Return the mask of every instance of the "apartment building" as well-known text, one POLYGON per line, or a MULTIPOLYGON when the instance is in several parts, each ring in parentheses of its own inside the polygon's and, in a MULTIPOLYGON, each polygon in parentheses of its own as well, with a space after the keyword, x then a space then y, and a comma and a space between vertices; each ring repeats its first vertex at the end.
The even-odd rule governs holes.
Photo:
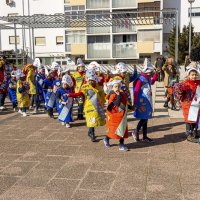
MULTIPOLYGON (((19 50, 24 48, 31 56, 31 50, 30 46, 34 43, 35 51, 35 56, 42 58, 44 64, 49 64, 53 61, 63 62, 61 64, 66 64, 65 58, 68 56, 75 60, 80 57, 87 62, 95 60, 105 64, 110 64, 122 61, 128 63, 132 63, 145 57, 149 57, 153 60, 163 52, 163 25, 154 23, 152 24, 134 25, 130 24, 128 20, 124 18, 124 22, 117 26, 91 27, 77 28, 41 29, 34 29, 34 37, 32 41, 32 33, 27 29, 24 34, 24 37, 21 29, 17 29, 17 47, 19 50)), ((103 20, 103 13, 106 12, 115 12, 120 11, 125 12, 127 16, 132 12, 136 11, 151 10, 163 10, 163 0, 81 0, 8 0, 2 0, 0 3, 0 15, 3 16, 49 14, 67 13, 72 14, 93 13, 102 14, 95 16, 103 20)), ((7 50, 14 49, 14 30, 1 30, 1 41, 0 50, 7 50)), ((72 18, 76 18, 78 16, 72 16, 72 18)), ((155 15, 155 13, 150 14, 155 15)))
MULTIPOLYGON (((145 57, 149 57, 154 60, 158 55, 162 54, 162 48, 163 26, 157 24, 149 25, 148 23, 145 25, 134 25, 130 24, 128 20, 124 18, 124 23, 119 25, 120 26, 91 27, 73 30, 69 29, 65 31, 66 52, 74 58, 81 56, 84 60, 97 60, 101 62, 106 64, 110 64, 122 61, 133 64, 134 60, 142 59, 145 57)), ((101 13, 121 11, 127 13, 127 17, 132 11, 155 10, 160 10, 164 7, 162 1, 154 0, 97 0, 65 0, 64 9, 65 13, 76 13, 80 12, 93 13, 101 14, 101 13)), ((103 14, 96 17, 103 19, 103 14)))

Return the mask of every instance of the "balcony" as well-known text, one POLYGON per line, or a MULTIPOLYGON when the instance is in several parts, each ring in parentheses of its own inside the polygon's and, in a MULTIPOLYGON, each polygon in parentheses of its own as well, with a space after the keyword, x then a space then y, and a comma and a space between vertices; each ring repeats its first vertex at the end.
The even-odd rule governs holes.
POLYGON ((131 59, 137 58, 137 44, 136 42, 132 43, 134 42, 130 43, 125 43, 113 44, 113 58, 133 58, 131 59))
POLYGON ((71 52, 71 44, 65 44, 65 51, 67 52, 71 52))
POLYGON ((92 0, 87 0, 87 5, 86 9, 95 9, 106 8, 110 8, 110 0, 96 0, 98 1, 94 0, 96 1, 92 0))
POLYGON ((162 54, 162 43, 160 42, 154 42, 154 52, 161 52, 162 54))
POLYGON ((137 8, 137 1, 135 0, 113 0, 112 7, 115 8, 137 8))
POLYGON ((125 33, 136 32, 136 26, 132 25, 129 24, 129 23, 123 22, 126 23, 122 26, 113 26, 113 33, 125 33))
POLYGON ((88 44, 87 53, 87 55, 88 59, 99 58, 110 58, 111 56, 111 44, 109 43, 94 43, 92 44, 88 44))
POLYGON ((87 34, 99 34, 106 33, 104 34, 109 33, 110 33, 110 27, 88 27, 87 30, 87 34))

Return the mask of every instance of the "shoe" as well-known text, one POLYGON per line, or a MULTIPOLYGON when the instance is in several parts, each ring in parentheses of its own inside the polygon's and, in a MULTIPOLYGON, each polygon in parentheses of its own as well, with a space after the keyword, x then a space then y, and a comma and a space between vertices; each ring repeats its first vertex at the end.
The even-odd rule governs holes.
POLYGON ((135 142, 139 142, 140 141, 139 136, 139 135, 136 131, 135 129, 132 133, 133 139, 135 142))
POLYGON ((33 106, 31 106, 30 105, 29 110, 32 110, 33 108, 33 106))
POLYGON ((111 147, 109 143, 109 140, 105 138, 104 137, 103 141, 106 148, 110 148, 111 147))
POLYGON ((67 124, 65 122, 61 122, 61 125, 64 126, 67 124))
POLYGON ((23 113, 20 108, 18 111, 18 113, 23 114, 23 113))
POLYGON ((95 143, 96 139, 94 133, 92 134, 88 132, 88 135, 93 143, 94 141, 95 143))
POLYGON ((168 108, 168 102, 165 102, 163 106, 164 108, 168 108))
POLYGON ((16 110, 16 108, 13 108, 14 113, 16 110))
POLYGON ((6 109, 3 105, 2 107, 1 105, 0 110, 5 110, 6 109))
POLYGON ((24 117, 28 116, 27 115, 26 112, 23 112, 22 115, 24 117))
POLYGON ((33 112, 33 113, 37 114, 35 113, 38 113, 38 109, 35 108, 33 112))
POLYGON ((151 139, 152 138, 146 137, 144 139, 143 137, 143 142, 147 142, 150 143, 155 141, 151 139))
POLYGON ((119 146, 119 150, 122 151, 128 151, 129 150, 128 147, 123 144, 120 144, 119 146))
POLYGON ((66 128, 70 128, 71 127, 69 123, 66 123, 66 128))
POLYGON ((196 138, 190 135, 187 137, 187 141, 195 143, 198 143, 199 141, 199 139, 194 139, 196 138))

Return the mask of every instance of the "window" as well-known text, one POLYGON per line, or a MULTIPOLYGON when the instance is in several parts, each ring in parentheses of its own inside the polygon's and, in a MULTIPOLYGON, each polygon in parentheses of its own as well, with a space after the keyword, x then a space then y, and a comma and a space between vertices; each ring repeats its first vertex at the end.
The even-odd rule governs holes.
POLYGON ((85 36, 85 31, 73 31, 69 32, 67 31, 65 32, 66 36, 66 43, 71 44, 77 44, 86 43, 85 36))
POLYGON ((137 35, 135 34, 131 35, 117 35, 113 37, 113 42, 116 43, 124 43, 137 42, 137 35))
MULTIPOLYGON (((9 36, 9 44, 15 44, 15 36, 9 36)), ((17 44, 21 43, 20 42, 20 39, 18 35, 17 37, 17 44)))
POLYGON ((72 6, 67 6, 67 4, 64 8, 65 12, 65 14, 72 15, 71 18, 74 19, 82 18, 82 14, 83 15, 85 11, 85 7, 84 5, 72 6), (81 16, 78 16, 79 15, 81 16))
POLYGON ((63 36, 56 36, 56 45, 62 45, 64 43, 63 40, 63 36))
POLYGON ((38 46, 45 46, 46 44, 46 38, 44 37, 35 37, 35 45, 38 46))
MULTIPOLYGON (((193 7, 192 10, 191 16, 194 17, 199 17, 200 15, 200 7, 193 7)), ((190 17, 190 7, 188 10, 188 17, 190 17)))
POLYGON ((88 39, 88 43, 110 43, 110 36, 89 36, 88 39))

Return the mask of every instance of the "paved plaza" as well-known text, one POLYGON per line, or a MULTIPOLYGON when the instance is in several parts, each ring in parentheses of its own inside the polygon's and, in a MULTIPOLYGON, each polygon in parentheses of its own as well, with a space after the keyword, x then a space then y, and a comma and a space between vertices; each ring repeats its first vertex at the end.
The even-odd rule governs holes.
MULTIPOLYGON (((163 98, 164 90, 162 83, 156 83, 154 90, 154 118, 149 121, 148 135, 156 141, 150 144, 142 142, 134 143, 131 135, 125 142, 131 151, 121 153, 118 149, 118 141, 111 141, 112 147, 106 150, 102 140, 106 131, 105 127, 96 128, 97 142, 92 143, 87 136, 87 129, 84 121, 76 121, 72 124, 72 128, 68 129, 60 125, 56 119, 49 119, 46 114, 31 115, 25 118, 18 114, 8 110, 0 113, 0 200, 66 200, 70 199, 79 200, 188 200, 200 200, 200 145, 187 142, 184 135, 185 127, 183 120, 181 111, 173 111, 162 108, 165 99, 163 98)), ((130 135, 137 122, 130 112, 128 119, 129 121, 129 129, 130 135)))

